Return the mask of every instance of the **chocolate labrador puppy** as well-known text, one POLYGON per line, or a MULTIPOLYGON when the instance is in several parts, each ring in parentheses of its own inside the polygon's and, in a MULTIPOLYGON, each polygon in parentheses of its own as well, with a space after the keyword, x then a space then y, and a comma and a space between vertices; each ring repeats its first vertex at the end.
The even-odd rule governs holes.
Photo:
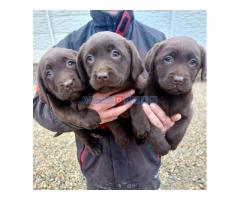
MULTIPOLYGON (((87 109, 87 103, 80 100, 84 95, 86 91, 86 86, 78 75, 76 67, 76 62, 77 52, 70 49, 60 48, 52 48, 44 54, 39 63, 38 72, 39 95, 42 101, 48 104, 54 113, 61 121, 71 125, 75 127, 74 131, 79 139, 84 144, 90 149, 92 153, 97 154, 101 153, 101 148, 97 142, 95 138, 91 137, 89 130, 79 129, 79 127, 89 129, 93 129, 97 127, 100 122, 100 118, 97 112, 93 110, 87 109), (70 122, 75 122, 76 125, 70 124, 70 122)), ((62 133, 58 133, 54 136, 60 135, 62 133)))
MULTIPOLYGON (((127 40, 123 37, 115 33, 106 31, 97 33, 90 37, 87 42, 82 45, 79 51, 77 62, 77 66, 79 73, 83 75, 88 78, 84 82, 89 82, 90 86, 94 92, 100 92, 121 91, 131 89, 135 89, 137 95, 141 92, 145 86, 147 81, 146 74, 147 74, 142 61, 138 52, 136 48, 132 42, 127 40)), ((107 123, 108 128, 110 129, 114 136, 116 143, 123 147, 126 147, 129 141, 129 136, 126 130, 121 123, 121 116, 120 119, 107 123)), ((135 117, 134 113, 131 113, 131 118, 135 117)), ((126 118, 130 118, 129 114, 126 118)))
POLYGON ((139 127, 135 127, 140 134, 147 132, 150 125, 150 132, 146 140, 151 143, 155 151, 161 155, 167 154, 170 149, 174 150, 180 142, 184 135, 192 117, 192 111, 191 104, 193 97, 192 90, 192 86, 200 69, 201 71, 201 79, 206 80, 206 70, 205 51, 194 39, 187 37, 175 37, 156 44, 154 46, 147 54, 145 58, 146 69, 149 74, 149 78, 145 93, 146 96, 157 96, 158 100, 157 104, 165 111, 166 115, 171 116, 176 113, 180 113, 182 117, 173 127, 168 130, 166 134, 151 124, 141 110, 142 119, 141 120, 141 129, 145 127, 145 130, 139 130, 139 127))

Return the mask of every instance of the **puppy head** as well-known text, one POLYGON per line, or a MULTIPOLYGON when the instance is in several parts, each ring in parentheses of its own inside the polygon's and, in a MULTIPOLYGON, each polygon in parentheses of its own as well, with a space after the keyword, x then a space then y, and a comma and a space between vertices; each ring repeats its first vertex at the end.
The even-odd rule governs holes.
POLYGON ((145 60, 146 68, 150 75, 151 79, 157 82, 161 89, 171 94, 177 95, 186 93, 190 91, 197 75, 200 69, 202 70, 201 75, 201 80, 206 80, 206 70, 205 51, 196 41, 191 38, 187 37, 175 37, 156 44, 146 55, 145 60))
POLYGON ((114 90, 123 88, 129 81, 133 81, 138 89, 144 86, 144 78, 141 76, 144 70, 144 66, 136 48, 132 42, 127 40, 118 34, 106 31, 97 33, 90 37, 88 41, 82 45, 79 51, 77 62, 79 74, 86 74, 89 80, 89 83, 94 90, 101 92, 106 92, 114 90))
POLYGON ((49 103, 48 95, 52 95, 59 100, 64 101, 69 101, 74 100, 80 97, 82 92, 85 88, 83 84, 77 74, 76 66, 76 62, 77 52, 70 49, 60 48, 52 48, 44 54, 39 63, 38 70, 38 75, 39 95, 42 101, 46 103, 49 103))

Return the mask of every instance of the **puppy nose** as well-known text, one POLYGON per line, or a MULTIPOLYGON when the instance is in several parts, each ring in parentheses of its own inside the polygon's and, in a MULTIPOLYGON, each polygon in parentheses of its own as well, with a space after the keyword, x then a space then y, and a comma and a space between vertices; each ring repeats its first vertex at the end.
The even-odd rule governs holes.
POLYGON ((96 74, 97 80, 101 81, 104 80, 104 81, 109 79, 109 75, 108 72, 97 72, 96 74))
POLYGON ((68 89, 73 86, 73 79, 70 79, 66 81, 63 83, 64 88, 67 89, 68 89))
POLYGON ((174 81, 179 82, 183 82, 184 81, 184 77, 183 76, 175 75, 173 77, 174 81))

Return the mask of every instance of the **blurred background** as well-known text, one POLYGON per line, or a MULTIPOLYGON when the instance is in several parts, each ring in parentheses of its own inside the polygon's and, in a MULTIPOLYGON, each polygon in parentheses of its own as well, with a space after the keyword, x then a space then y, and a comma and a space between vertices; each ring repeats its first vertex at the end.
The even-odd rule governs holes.
MULTIPOLYGON (((78 29, 92 19, 89 11, 53 10, 50 11, 46 10, 34 10, 33 13, 33 63, 38 63, 40 58, 46 50, 55 44, 62 39, 67 35, 73 31, 78 29)), ((202 10, 187 11, 181 10, 166 10, 162 11, 134 11, 135 18, 141 22, 149 26, 159 30, 165 33, 167 37, 172 37, 178 35, 190 36, 197 40, 201 45, 206 46, 206 11, 202 10)))

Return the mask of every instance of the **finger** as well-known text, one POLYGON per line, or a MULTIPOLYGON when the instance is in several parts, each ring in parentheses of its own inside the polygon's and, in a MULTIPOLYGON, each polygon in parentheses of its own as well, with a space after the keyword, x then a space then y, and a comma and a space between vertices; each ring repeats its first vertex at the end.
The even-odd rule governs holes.
POLYGON ((117 119, 118 119, 118 117, 115 117, 111 118, 107 118, 100 122, 102 123, 99 124, 102 124, 113 121, 117 119))
POLYGON ((112 92, 104 93, 96 93, 94 94, 91 102, 89 106, 88 106, 89 108, 97 111, 98 112, 104 111, 104 110, 108 109, 107 102, 110 102, 112 97, 110 99, 111 94, 115 93, 115 91, 110 91, 112 92), (109 98, 108 99, 108 100, 105 99, 109 98))
POLYGON ((174 123, 175 122, 179 121, 181 118, 182 117, 181 114, 178 113, 174 115, 171 117, 171 119, 174 123))
POLYGON ((165 131, 165 129, 162 122, 159 119, 152 110, 150 106, 146 103, 143 103, 142 107, 145 113, 149 120, 155 127, 160 128, 164 133, 165 131))
POLYGON ((165 127, 166 131, 169 130, 173 125, 174 127, 175 122, 179 121, 181 118, 181 114, 176 114, 171 117, 171 122, 167 124, 166 125, 165 127))
POLYGON ((156 115, 166 128, 167 125, 167 127, 171 125, 172 123, 171 119, 169 118, 161 108, 162 107, 160 107, 156 104, 155 103, 151 103, 150 106, 155 115, 156 115))
POLYGON ((122 92, 109 97, 105 99, 99 103, 101 107, 101 111, 103 111, 113 107, 125 100, 127 98, 131 96, 135 93, 135 90, 127 90, 129 91, 122 92))
POLYGON ((117 117, 126 111, 134 104, 136 100, 134 98, 133 100, 123 105, 116 107, 110 109, 102 113, 104 114, 101 115, 101 119, 111 118, 115 118, 117 117))
POLYGON ((93 95, 93 100, 96 101, 101 101, 106 98, 117 92, 117 90, 113 90, 115 91, 111 91, 106 93, 98 93, 98 92, 93 95))

